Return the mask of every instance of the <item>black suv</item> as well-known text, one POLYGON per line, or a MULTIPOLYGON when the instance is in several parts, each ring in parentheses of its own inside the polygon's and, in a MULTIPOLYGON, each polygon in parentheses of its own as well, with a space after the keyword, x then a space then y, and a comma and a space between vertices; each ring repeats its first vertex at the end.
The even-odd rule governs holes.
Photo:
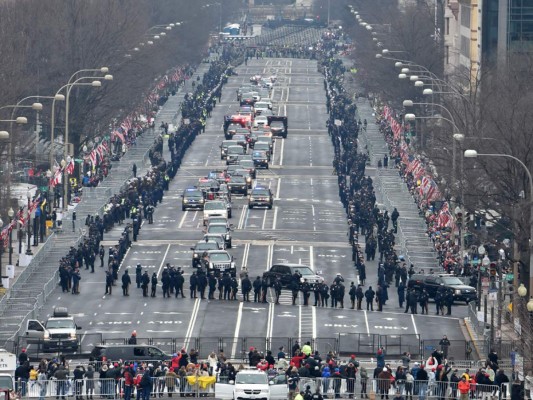
POLYGON ((269 209, 272 209, 273 203, 273 196, 271 190, 268 188, 260 187, 256 187, 252 189, 248 201, 248 208, 251 209, 257 206, 265 206, 269 209))
POLYGON ((285 263, 281 264, 275 264, 267 271, 263 273, 263 280, 265 280, 270 287, 278 277, 283 286, 289 286, 292 281, 294 274, 297 273, 302 276, 300 278, 300 283, 303 283, 306 278, 308 282, 311 286, 324 282, 324 278, 314 273, 309 266, 298 264, 285 263))
POLYGON ((204 204, 205 203, 204 194, 201 190, 195 187, 185 189, 182 195, 182 211, 185 211, 187 209, 196 209, 203 210, 204 204))
POLYGON ((437 291, 442 287, 453 291, 455 301, 463 301, 467 303, 477 300, 477 293, 476 289, 463 283, 458 277, 450 274, 433 274, 427 275, 419 274, 415 274, 408 280, 408 288, 412 288, 419 290, 426 289, 430 298, 435 298, 437 291))

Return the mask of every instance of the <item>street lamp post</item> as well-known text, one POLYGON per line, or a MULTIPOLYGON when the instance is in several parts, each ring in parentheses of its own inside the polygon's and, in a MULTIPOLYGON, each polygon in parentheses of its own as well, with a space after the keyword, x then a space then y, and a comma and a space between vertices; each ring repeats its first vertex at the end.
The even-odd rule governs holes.
POLYGON ((483 154, 479 153, 475 150, 470 149, 464 151, 464 157, 469 158, 477 158, 478 156, 491 157, 499 157, 508 158, 513 160, 517 162, 522 166, 526 173, 528 177, 530 189, 530 227, 529 250, 529 276, 528 278, 529 292, 533 294, 533 178, 531 172, 525 164, 518 158, 508 154, 483 154))
POLYGON ((14 215, 15 214, 13 209, 11 206, 8 211, 8 215, 10 224, 9 235, 9 265, 13 265, 12 260, 13 249, 12 242, 12 234, 13 228, 11 225, 13 221, 14 215))
POLYGON ((29 190, 26 195, 27 197, 27 237, 27 246, 26 255, 33 255, 32 251, 31 250, 31 215, 30 211, 31 193, 29 190))

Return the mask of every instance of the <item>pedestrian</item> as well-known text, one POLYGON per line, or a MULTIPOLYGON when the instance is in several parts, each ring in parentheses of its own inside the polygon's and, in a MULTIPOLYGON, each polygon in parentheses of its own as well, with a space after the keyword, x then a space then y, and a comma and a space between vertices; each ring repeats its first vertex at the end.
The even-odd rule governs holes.
POLYGON ((142 280, 142 268, 141 264, 137 264, 136 269, 136 280, 137 288, 141 288, 142 280))
POLYGON ((157 274, 155 272, 152 274, 151 281, 151 297, 154 298, 156 297, 156 290, 158 282, 157 274))
POLYGON ((458 388, 460 395, 460 400, 469 400, 470 386, 470 382, 468 381, 467 380, 465 375, 464 374, 458 384, 458 388))
POLYGON ((448 351, 451 344, 448 338, 447 339, 447 335, 443 335, 442 339, 439 341, 439 345, 441 349, 443 356, 444 360, 448 358, 448 351))
POLYGON ((357 288, 355 286, 354 282, 351 282, 350 287, 349 293, 351 304, 351 309, 354 309, 355 307, 356 292, 357 288))
POLYGON ((249 294, 252 288, 252 283, 248 276, 248 274, 245 274, 245 276, 241 281, 241 289, 243 297, 243 301, 246 302, 250 302, 249 298, 249 294))
POLYGON ((193 272, 189 279, 190 291, 190 298, 193 299, 197 298, 197 291, 198 279, 196 271, 193 271, 193 272))
POLYGON ((259 302, 261 298, 261 290, 262 284, 261 277, 259 276, 257 276, 253 283, 254 297, 254 302, 259 302))
POLYGON ((121 277, 122 283, 123 296, 129 296, 129 287, 131 283, 131 279, 129 275, 128 270, 126 269, 121 277))
POLYGON ((137 343, 137 334, 136 330, 134 330, 131 335, 129 339, 128 340, 128 344, 131 345, 136 345, 137 343))
POLYGON ((405 301, 405 285, 403 281, 399 283, 398 288, 397 290, 398 294, 399 307, 402 308, 405 301))
POLYGON ((364 295, 366 300, 367 306, 367 311, 369 310, 373 311, 373 303, 375 295, 375 293, 372 289, 372 286, 369 286, 364 295))
POLYGON ((136 178, 137 176, 137 167, 135 163, 133 163, 132 168, 133 177, 136 178))
POLYGON ((143 293, 143 297, 148 297, 148 286, 150 282, 150 278, 147 271, 145 271, 142 276, 141 286, 143 293))
POLYGON ((106 289, 105 293, 107 296, 107 294, 111 295, 112 293, 113 279, 112 275, 110 271, 106 271, 106 277, 105 281, 106 285, 106 289))
POLYGON ((275 278, 277 279, 274 281, 273 287, 275 295, 275 304, 280 304, 279 302, 282 291, 282 284, 279 278, 275 278))

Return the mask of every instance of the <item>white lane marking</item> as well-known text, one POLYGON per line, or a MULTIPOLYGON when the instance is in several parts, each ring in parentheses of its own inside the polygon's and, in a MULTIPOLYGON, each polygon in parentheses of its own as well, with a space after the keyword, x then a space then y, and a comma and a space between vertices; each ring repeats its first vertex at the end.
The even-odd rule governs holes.
POLYGON ((264 212, 262 224, 262 229, 264 232, 265 228, 267 213, 267 209, 265 209, 264 212))
POLYGON ((178 229, 181 229, 184 223, 188 213, 188 211, 186 210, 183 215, 178 226, 178 229))
POLYGON ((411 314, 411 317, 414 329, 416 335, 418 335, 418 332, 415 321, 414 316, 415 315, 411 314))
POLYGON ((313 246, 310 246, 309 249, 309 254, 310 264, 309 266, 312 271, 315 271, 314 262, 314 251, 313 246))
POLYGON ((274 211, 274 215, 272 227, 272 230, 276 230, 277 219, 278 213, 278 208, 279 207, 275 206, 274 211))
POLYGON ((370 332, 368 319, 367 312, 366 310, 362 311, 364 312, 365 324, 366 322, 367 335, 371 336, 370 335, 370 332))
POLYGON ((267 340, 271 338, 273 333, 273 329, 274 315, 275 315, 274 310, 275 305, 273 302, 269 303, 268 313, 267 326, 267 331, 266 338, 267 340))
POLYGON ((276 194, 275 199, 278 200, 279 200, 281 183, 281 179, 279 176, 277 179, 278 181, 276 190, 276 194))
POLYGON ((170 248, 170 244, 168 244, 164 255, 159 268, 157 272, 157 276, 159 276, 163 267, 170 248))
MULTIPOLYGON (((240 327, 242 318, 242 314, 244 303, 245 302, 240 302, 239 305, 237 317, 237 320, 234 334, 234 338, 238 338, 239 336, 240 327)), ((234 340, 231 353, 231 358, 235 360, 236 356, 238 341, 234 340)))
POLYGON ((315 217, 315 210, 314 205, 311 205, 312 209, 312 216, 315 217))
POLYGON ((291 245, 291 256, 294 252, 294 247, 295 246, 291 245))
POLYGON ((187 349, 189 344, 197 317, 199 309, 200 303, 201 298, 196 298, 195 301, 191 315, 189 322, 188 328, 185 335, 185 339, 183 345, 183 347, 187 349))
POLYGON ((317 336, 317 332, 316 315, 316 307, 313 307, 311 308, 312 312, 312 337, 314 340, 317 336))
POLYGON ((299 305, 298 307, 299 311, 298 324, 298 340, 301 344, 302 330, 302 305, 299 305))
POLYGON ((279 164, 281 166, 283 165, 284 149, 284 147, 285 139, 282 139, 281 147, 280 151, 280 155, 279 164))
POLYGON ((271 244, 269 244, 268 247, 267 257, 267 261, 265 271, 268 271, 273 261, 273 256, 274 246, 271 244))
POLYGON ((250 247, 251 245, 250 243, 246 243, 244 249, 243 257, 242 262, 241 269, 247 270, 247 262, 249 254, 250 247))
POLYGON ((243 207, 242 210, 237 227, 237 229, 243 229, 244 222, 245 220, 245 216, 247 212, 248 208, 247 207, 243 207))
POLYGON ((118 313, 110 312, 106 312, 103 314, 108 315, 130 315, 135 313, 132 312, 116 312, 118 313))

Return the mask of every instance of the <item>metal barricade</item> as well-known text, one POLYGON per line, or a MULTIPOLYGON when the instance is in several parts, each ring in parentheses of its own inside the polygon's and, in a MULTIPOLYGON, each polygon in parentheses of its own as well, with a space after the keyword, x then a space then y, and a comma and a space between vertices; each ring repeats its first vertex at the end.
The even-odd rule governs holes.
MULTIPOLYGON (((136 385, 126 386, 122 378, 81 379, 76 380, 70 375, 68 379, 60 380, 54 378, 47 380, 18 380, 15 384, 15 390, 24 398, 44 398, 73 397, 80 398, 85 396, 90 397, 113 399, 130 398, 128 399, 140 398, 139 396, 146 389, 136 385)), ((155 371, 155 373, 163 373, 161 377, 153 377, 149 396, 156 397, 170 397, 174 394, 181 397, 214 397, 215 389, 215 377, 192 375, 184 377, 165 376, 165 371, 155 371)), ((101 369, 95 371, 93 375, 115 375, 114 368, 105 367, 105 371, 101 369)))

